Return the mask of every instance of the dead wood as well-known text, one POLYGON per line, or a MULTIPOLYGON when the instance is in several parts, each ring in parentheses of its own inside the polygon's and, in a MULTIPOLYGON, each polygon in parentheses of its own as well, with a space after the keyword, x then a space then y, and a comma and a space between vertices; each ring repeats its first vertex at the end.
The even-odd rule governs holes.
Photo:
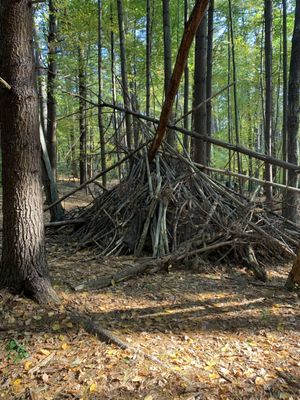
MULTIPOLYGON (((210 136, 206 136, 194 131, 185 129, 174 124, 168 123, 167 127, 172 130, 176 131, 189 136, 197 138, 212 144, 232 151, 247 155, 248 156, 286 169, 299 172, 300 170, 300 166, 284 161, 275 158, 255 151, 249 149, 242 146, 231 143, 226 142, 216 138, 210 136)), ((97 107, 105 107, 125 113, 129 113, 134 116, 140 119, 150 122, 154 124, 158 124, 159 120, 155 118, 147 116, 132 110, 127 109, 118 105, 114 105, 103 101, 99 104, 86 99, 87 102, 97 107)))
POLYGON ((89 289, 100 289, 111 286, 115 284, 129 279, 136 276, 141 273, 143 273, 152 268, 158 266, 158 261, 149 259, 143 262, 140 262, 124 270, 119 271, 116 273, 110 276, 101 277, 95 280, 89 281, 76 286, 73 290, 77 291, 89 289))
POLYGON ((156 133, 156 134, 149 151, 149 161, 153 160, 163 140, 172 110, 173 104, 175 99, 188 57, 189 50, 199 25, 204 15, 208 4, 208 0, 197 0, 189 19, 185 26, 183 35, 170 81, 167 94, 162 109, 158 127, 156 133))
MULTIPOLYGON (((171 265, 189 264, 185 261, 197 259, 240 265, 247 265, 258 280, 266 281, 264 265, 275 260, 282 260, 295 255, 295 251, 300 238, 300 227, 255 203, 255 195, 248 199, 227 188, 203 172, 188 158, 168 148, 168 153, 156 154, 156 162, 149 165, 146 152, 134 157, 129 175, 118 185, 105 193, 99 194, 89 206, 72 213, 69 218, 86 220, 84 224, 77 226, 73 236, 79 247, 93 247, 100 256, 110 255, 133 254, 138 257, 142 255, 154 257, 148 266, 142 263, 107 278, 101 278, 94 283, 96 288, 105 287, 149 270, 154 261, 157 269, 166 268, 166 264, 171 265)), ((80 285, 78 290, 94 284, 88 282, 80 285)))

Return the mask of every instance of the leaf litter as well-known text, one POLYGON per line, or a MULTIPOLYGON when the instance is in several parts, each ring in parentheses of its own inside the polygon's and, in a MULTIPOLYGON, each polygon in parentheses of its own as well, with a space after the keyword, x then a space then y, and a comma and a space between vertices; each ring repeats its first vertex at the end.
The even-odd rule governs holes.
POLYGON ((271 265, 267 267, 271 285, 257 285, 242 269, 235 271, 211 265, 194 272, 185 269, 144 275, 98 290, 76 292, 72 289, 81 282, 102 276, 110 276, 132 260, 127 257, 108 257, 100 260, 87 250, 77 251, 65 244, 69 241, 62 235, 48 237, 48 258, 54 285, 62 302, 57 308, 45 308, 18 296, 14 296, 4 291, 0 291, 0 399, 99 399, 187 400, 206 399, 300 399, 300 303, 298 297, 280 288, 284 284, 290 266, 271 265), (129 348, 123 349, 103 342, 70 317, 70 310, 82 316, 87 316, 125 342, 129 348), (12 352, 16 349, 27 357, 21 358, 12 352))

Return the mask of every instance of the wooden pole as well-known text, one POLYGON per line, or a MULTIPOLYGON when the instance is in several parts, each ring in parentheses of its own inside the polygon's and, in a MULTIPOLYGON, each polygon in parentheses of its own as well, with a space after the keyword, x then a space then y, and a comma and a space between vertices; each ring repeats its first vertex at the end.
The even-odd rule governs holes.
POLYGON ((188 56, 189 50, 199 25, 207 8, 208 0, 198 0, 195 5, 190 17, 186 24, 174 67, 167 94, 162 109, 158 127, 153 141, 148 154, 149 161, 153 160, 164 138, 171 114, 174 101, 184 70, 188 56))

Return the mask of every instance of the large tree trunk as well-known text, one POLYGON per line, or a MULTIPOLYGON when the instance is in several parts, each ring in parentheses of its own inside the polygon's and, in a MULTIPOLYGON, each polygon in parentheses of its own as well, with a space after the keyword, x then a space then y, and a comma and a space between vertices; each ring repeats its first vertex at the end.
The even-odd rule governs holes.
MULTIPOLYGON (((296 0, 295 21, 294 30, 293 34, 289 77, 288 100, 287 125, 288 145, 288 162, 298 165, 298 142, 299 120, 299 109, 300 105, 299 103, 300 81, 300 0, 296 0)), ((297 194, 291 191, 287 191, 284 196, 283 209, 283 215, 287 218, 295 222, 297 217, 297 194)), ((297 172, 290 170, 288 172, 288 185, 296 187, 297 186, 298 178, 297 172)))
POLYGON ((38 101, 33 50, 33 29, 32 8, 27 0, 0 0, 0 75, 12 86, 11 90, 0 89, 0 119, 3 168, 2 172, 3 186, 3 241, 2 262, 0 270, 0 281, 1 285, 28 296, 43 304, 57 299, 49 280, 45 251, 41 178, 38 101))
MULTIPOLYGON (((205 13, 197 32, 195 42, 195 60, 194 83, 194 108, 206 100, 207 89, 206 85, 207 67, 207 13, 205 13)), ((194 130, 202 135, 207 136, 207 119, 206 104, 194 111, 194 130)), ((193 139, 193 145, 194 161, 203 165, 207 165, 207 142, 199 139, 193 139)))

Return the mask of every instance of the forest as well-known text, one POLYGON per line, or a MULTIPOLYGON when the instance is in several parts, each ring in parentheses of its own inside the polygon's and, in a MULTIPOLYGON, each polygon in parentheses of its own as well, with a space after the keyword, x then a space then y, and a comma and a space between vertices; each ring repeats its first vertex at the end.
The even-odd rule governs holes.
POLYGON ((299 137, 300 99, 300 0, 172 0, 0 0, 0 135, 1 139, 0 224, 0 398, 17 400, 102 399, 184 400, 217 399, 298 399, 300 395, 300 290, 299 137))

